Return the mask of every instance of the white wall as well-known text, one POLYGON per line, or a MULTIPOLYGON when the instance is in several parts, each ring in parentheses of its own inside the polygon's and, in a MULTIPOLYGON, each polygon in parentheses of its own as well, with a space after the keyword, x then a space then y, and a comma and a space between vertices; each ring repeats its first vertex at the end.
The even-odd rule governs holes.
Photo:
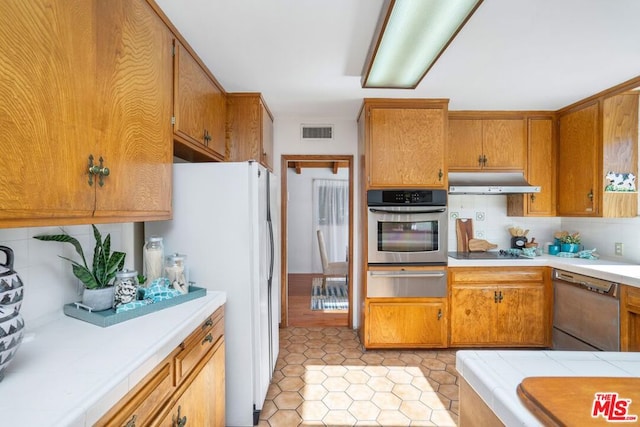
MULTIPOLYGON (((62 311, 65 304, 80 300, 78 281, 72 273, 69 262, 60 258, 59 254, 80 261, 79 257, 71 245, 66 243, 38 241, 33 236, 43 234, 60 234, 61 227, 28 227, 26 228, 0 229, 0 245, 9 246, 14 252, 14 270, 18 272, 24 285, 24 297, 21 313, 24 317, 27 329, 36 327, 55 317, 63 315, 62 311)), ((134 242, 134 223, 102 224, 97 225, 104 238, 109 232, 111 236, 111 249, 126 252, 125 268, 133 269, 137 264, 136 253, 140 253, 134 242)), ((87 262, 91 263, 94 245, 93 231, 90 225, 62 227, 67 233, 77 238, 82 244, 87 262)), ((5 259, 0 256, 0 262, 4 263, 5 259)))
MULTIPOLYGON (((354 225, 353 260, 354 271, 350 272, 353 285, 353 303, 352 311, 354 328, 358 328, 359 312, 359 268, 360 260, 359 245, 361 230, 359 225, 360 221, 358 213, 359 207, 359 199, 356 192, 359 187, 359 167, 357 152, 357 125, 356 118, 349 120, 329 118, 318 118, 313 120, 303 117, 288 116, 290 117, 278 117, 274 120, 275 160, 274 171, 277 176, 281 176, 280 165, 282 155, 353 155, 354 159, 352 172, 354 180, 354 214, 353 221, 354 225), (300 124, 320 124, 325 125, 329 124, 334 126, 334 139, 326 142, 312 141, 301 141, 300 134, 300 124)), ((292 251, 291 246, 297 237, 288 231, 288 252, 292 251)))
POLYGON ((310 168, 303 168, 299 175, 292 169, 287 170, 287 185, 289 194, 288 203, 288 233, 290 237, 288 243, 288 273, 322 273, 318 243, 315 229, 313 227, 313 179, 338 179, 347 180, 350 172, 345 168, 341 168, 336 175, 330 169, 310 168))

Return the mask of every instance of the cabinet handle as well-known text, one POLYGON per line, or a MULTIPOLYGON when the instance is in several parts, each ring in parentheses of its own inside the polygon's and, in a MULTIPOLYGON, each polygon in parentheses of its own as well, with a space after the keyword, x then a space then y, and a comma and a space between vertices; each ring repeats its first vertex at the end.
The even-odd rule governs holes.
POLYGON ((503 299, 503 296, 501 291, 499 291, 498 300, 499 303, 501 303, 503 299))
POLYGON ((483 165, 483 157, 484 156, 480 155, 478 157, 478 165, 481 166, 483 165))
POLYGON ((485 154, 484 156, 483 154, 482 159, 483 166, 487 166, 487 158, 485 154))
POLYGON ((98 184, 102 187, 104 184, 104 178, 110 174, 110 170, 106 167, 102 166, 104 161, 102 157, 99 158, 99 166, 93 163, 94 159, 93 155, 91 153, 88 158, 89 166, 88 164, 89 181, 89 185, 92 186, 93 184, 93 179, 94 175, 99 175, 98 184))
POLYGON ((442 169, 439 169, 439 171, 438 175, 439 181, 442 181, 442 179, 444 175, 442 169))
POLYGON ((208 342, 209 343, 211 343, 213 340, 213 338, 210 332, 203 340, 201 344, 203 345, 208 342))
POLYGON ((536 198, 534 194, 532 194, 531 193, 530 198, 531 203, 534 203, 535 202, 535 198, 536 198))
POLYGON ((587 196, 590 201, 593 202, 594 197, 593 190, 594 189, 590 189, 590 191, 587 196))
POLYGON ((494 291, 494 303, 498 303, 498 292, 496 291, 494 291))
POLYGON ((204 142, 206 146, 208 146, 210 141, 212 140, 212 138, 211 136, 205 128, 204 133, 204 142))
POLYGON ((181 427, 186 426, 187 422, 187 417, 185 416, 181 418, 180 415, 181 410, 181 406, 178 406, 177 414, 177 418, 173 417, 172 418, 172 427, 181 427))
POLYGON ((438 312, 437 318, 439 321, 442 317, 442 311, 440 308, 438 312))
POLYGON ((207 327, 211 327, 213 324, 213 322, 211 318, 208 318, 204 324, 203 324, 202 328, 203 330, 207 328, 207 327))
POLYGON ((130 420, 125 424, 125 427, 135 427, 135 425, 136 415, 134 414, 130 420))

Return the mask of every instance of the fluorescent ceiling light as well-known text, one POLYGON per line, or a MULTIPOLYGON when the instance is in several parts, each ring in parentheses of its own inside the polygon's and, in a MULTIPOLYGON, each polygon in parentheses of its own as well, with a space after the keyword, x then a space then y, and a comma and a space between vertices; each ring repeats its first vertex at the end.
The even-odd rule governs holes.
POLYGON ((401 88, 414 89, 481 3, 483 0, 391 0, 381 17, 363 72, 362 86, 366 88, 401 88))

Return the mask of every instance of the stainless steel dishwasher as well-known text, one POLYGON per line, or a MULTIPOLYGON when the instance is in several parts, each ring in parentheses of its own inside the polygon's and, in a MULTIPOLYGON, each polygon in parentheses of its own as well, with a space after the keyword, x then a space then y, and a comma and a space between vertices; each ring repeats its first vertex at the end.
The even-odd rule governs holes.
POLYGON ((554 269, 553 274, 554 299, 553 342, 553 349, 557 350, 620 351, 619 314, 619 285, 613 282, 561 270, 554 269))

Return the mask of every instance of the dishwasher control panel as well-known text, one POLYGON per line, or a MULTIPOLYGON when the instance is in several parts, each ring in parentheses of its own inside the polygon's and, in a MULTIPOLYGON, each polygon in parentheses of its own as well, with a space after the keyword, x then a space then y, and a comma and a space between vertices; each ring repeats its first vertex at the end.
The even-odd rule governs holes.
POLYGON ((593 292, 609 296, 614 298, 618 298, 618 283, 583 275, 581 274, 554 269, 553 272, 553 280, 566 282, 593 292))

